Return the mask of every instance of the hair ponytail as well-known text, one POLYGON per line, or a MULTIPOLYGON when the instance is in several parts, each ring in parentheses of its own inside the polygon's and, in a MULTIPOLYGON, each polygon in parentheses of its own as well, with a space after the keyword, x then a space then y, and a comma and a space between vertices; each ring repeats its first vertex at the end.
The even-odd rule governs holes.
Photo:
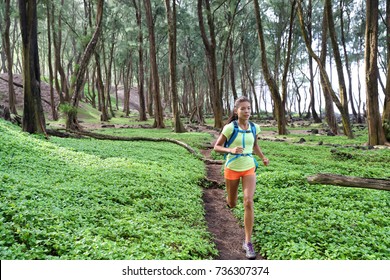
POLYGON ((238 119, 238 115, 236 113, 232 112, 228 119, 227 118, 226 124, 228 124, 238 119))

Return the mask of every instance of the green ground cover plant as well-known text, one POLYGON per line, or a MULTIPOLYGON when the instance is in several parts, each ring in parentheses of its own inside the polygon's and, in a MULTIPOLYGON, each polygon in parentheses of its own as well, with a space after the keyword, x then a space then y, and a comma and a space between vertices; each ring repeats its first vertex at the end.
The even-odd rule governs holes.
MULTIPOLYGON (((390 179, 390 175, 384 163, 390 162, 390 150, 365 150, 339 147, 339 149, 353 156, 349 159, 341 159, 331 153, 332 147, 306 144, 298 144, 283 142, 261 141, 260 145, 271 162, 267 168, 262 167, 257 170, 257 190, 255 196, 255 217, 254 240, 259 250, 269 259, 360 259, 369 260, 390 259, 390 192, 376 190, 325 185, 311 185, 307 183, 306 177, 318 173, 330 173, 361 177, 390 179)), ((351 142, 344 137, 327 137, 332 141, 346 144, 351 142)), ((242 220, 243 218, 243 208, 241 204, 234 212, 242 220)))
POLYGON ((0 259, 210 259, 217 253, 207 229, 201 197, 202 191, 198 184, 204 176, 204 164, 181 147, 170 143, 132 142, 65 139, 51 137, 50 141, 21 132, 19 128, 0 120, 0 259))
MULTIPOLYGON (((170 143, 152 142, 102 141, 90 139, 64 139, 53 137, 48 141, 41 137, 21 133, 20 129, 0 120, 0 189, 1 193, 0 210, 0 256, 4 259, 210 259, 217 254, 205 224, 199 182, 204 175, 204 165, 183 148, 170 143)), ((261 140, 260 145, 271 162, 267 168, 262 166, 257 170, 258 178, 255 199, 255 215, 254 242, 258 250, 269 259, 360 259, 369 260, 390 259, 390 193, 385 191, 325 185, 309 185, 305 177, 318 173, 329 173, 370 178, 390 179, 386 164, 390 159, 390 150, 353 148, 365 143, 364 133, 351 140, 343 136, 327 137, 328 136, 289 134, 285 142, 261 140), (345 158, 330 151, 335 149, 350 156, 345 158), (304 144, 297 143, 302 136, 307 140, 304 144)), ((174 134, 170 128, 157 130, 153 129, 104 129, 95 132, 131 137, 138 136, 157 138, 174 138, 199 149, 203 143, 213 140, 208 133, 196 133, 174 134)), ((243 208, 241 203, 232 211, 243 222, 243 208)))

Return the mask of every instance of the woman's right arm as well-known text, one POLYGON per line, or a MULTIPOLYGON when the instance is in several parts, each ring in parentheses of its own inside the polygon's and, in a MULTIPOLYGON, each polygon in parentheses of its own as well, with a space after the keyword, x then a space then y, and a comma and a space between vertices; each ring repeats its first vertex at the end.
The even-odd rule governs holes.
POLYGON ((232 148, 224 147, 224 144, 227 139, 226 136, 221 133, 216 142, 214 146, 214 150, 219 153, 226 153, 239 154, 243 152, 243 148, 242 147, 238 147, 232 148))
POLYGON ((225 141, 227 140, 226 136, 225 136, 221 133, 218 138, 214 146, 214 150, 219 153, 229 153, 230 151, 230 149, 225 147, 224 146, 225 141))

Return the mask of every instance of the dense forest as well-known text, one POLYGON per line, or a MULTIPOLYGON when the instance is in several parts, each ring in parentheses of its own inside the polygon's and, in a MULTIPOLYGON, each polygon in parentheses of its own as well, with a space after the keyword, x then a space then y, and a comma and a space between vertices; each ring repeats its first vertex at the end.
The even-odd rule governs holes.
MULTIPOLYGON (((257 139, 270 164, 260 165, 256 171, 256 191, 253 198, 254 221, 253 240, 258 259, 279 260, 390 260, 390 175, 386 166, 390 157, 390 85, 390 1, 366 0, 200 0, 194 1, 176 0, 0 0, 0 258, 7 260, 245 260, 242 250, 244 231, 245 204, 239 202, 234 209, 227 207, 223 173, 224 159, 214 148, 221 129, 232 112, 235 99, 243 95, 250 99, 251 119, 262 127, 257 139)), ((239 187, 237 201, 244 202, 244 190, 239 187)))
POLYGON ((385 145, 390 138, 390 81, 388 77, 390 45, 390 1, 332 0, 319 1, 279 0, 161 1, 140 0, 84 1, 6 0, 1 2, 0 25, 2 37, 0 69, 2 73, 8 73, 8 106, 11 113, 23 115, 23 131, 46 133, 45 118, 42 112, 40 93, 41 80, 49 83, 51 90, 51 118, 57 119, 59 110, 67 114, 66 127, 74 130, 81 129, 76 115, 80 100, 90 103, 101 111, 101 120, 108 121, 116 112, 118 86, 123 86, 125 96, 122 110, 128 116, 131 88, 136 88, 139 100, 139 119, 154 118, 154 127, 163 128, 168 117, 173 119, 176 133, 185 131, 179 116, 188 116, 191 122, 204 123, 204 115, 213 115, 215 128, 222 128, 224 116, 230 113, 233 101, 240 95, 250 96, 255 116, 263 112, 276 120, 280 136, 288 134, 287 125, 294 118, 304 118, 319 122, 325 121, 334 135, 343 134, 350 138, 354 137, 352 122, 368 123, 369 145, 385 145), (13 76, 23 73, 24 107, 15 107, 13 76), (53 101, 59 97, 59 105, 53 101))

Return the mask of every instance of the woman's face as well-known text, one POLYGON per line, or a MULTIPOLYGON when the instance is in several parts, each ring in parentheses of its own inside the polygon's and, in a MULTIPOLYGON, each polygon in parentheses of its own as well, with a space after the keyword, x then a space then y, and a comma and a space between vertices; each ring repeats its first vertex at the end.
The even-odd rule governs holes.
POLYGON ((241 101, 236 109, 235 108, 238 118, 244 120, 249 120, 251 113, 251 106, 249 102, 245 101, 242 102, 241 101))

